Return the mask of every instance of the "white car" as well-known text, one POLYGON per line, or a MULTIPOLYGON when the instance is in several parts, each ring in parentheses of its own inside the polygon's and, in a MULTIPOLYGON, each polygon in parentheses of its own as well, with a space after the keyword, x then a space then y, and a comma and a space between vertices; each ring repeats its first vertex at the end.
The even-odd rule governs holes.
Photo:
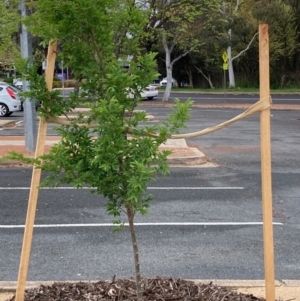
POLYGON ((22 110, 21 109, 21 102, 18 95, 18 90, 14 87, 6 83, 4 83, 0 82, 0 117, 5 117, 10 116, 13 112, 22 110))
MULTIPOLYGON (((141 97, 144 99, 152 100, 154 97, 158 96, 158 92, 157 87, 153 86, 154 85, 150 85, 146 87, 141 93, 141 97)), ((134 95, 131 93, 129 93, 129 97, 132 98, 134 98, 134 95)))
POLYGON ((150 85, 148 86, 142 91, 141 96, 143 99, 147 99, 152 100, 153 98, 158 96, 158 92, 157 87, 150 85))
MULTIPOLYGON (((160 86, 166 86, 167 84, 167 78, 163 78, 162 82, 161 80, 160 82, 160 86)), ((176 81, 173 77, 172 80, 172 86, 176 86, 176 81)))

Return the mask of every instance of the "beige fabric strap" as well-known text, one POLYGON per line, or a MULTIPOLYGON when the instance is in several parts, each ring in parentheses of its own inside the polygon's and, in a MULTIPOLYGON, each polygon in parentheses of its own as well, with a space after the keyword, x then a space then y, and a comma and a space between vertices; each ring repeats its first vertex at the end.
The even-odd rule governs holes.
MULTIPOLYGON (((47 122, 50 123, 54 123, 62 125, 74 125, 74 123, 71 119, 67 119, 63 117, 60 117, 51 115, 51 116, 48 117, 47 122)), ((76 123, 76 125, 80 127, 94 128, 98 125, 95 123, 76 123)))
POLYGON ((200 131, 189 133, 176 135, 172 135, 171 137, 172 139, 187 138, 191 138, 200 136, 208 134, 217 131, 226 127, 232 124, 253 114, 256 113, 263 111, 269 108, 270 108, 272 102, 270 96, 265 98, 258 101, 247 109, 247 110, 235 117, 227 121, 212 127, 210 127, 200 131))
MULTIPOLYGON (((227 121, 212 127, 209 127, 203 130, 195 132, 183 134, 173 135, 169 138, 175 139, 186 138, 191 138, 208 134, 217 131, 226 127, 234 123, 251 115, 265 110, 270 108, 272 101, 270 96, 265 98, 258 101, 247 109, 247 110, 235 117, 227 121)), ((73 123, 72 121, 61 117, 49 116, 47 122, 57 123, 63 125, 72 125, 73 123)), ((93 128, 97 125, 94 123, 89 124, 87 123, 83 123, 75 125, 79 126, 83 126, 89 128, 93 128)), ((157 134, 147 134, 152 137, 157 137, 157 134)), ((128 133, 131 133, 133 131, 130 129, 128 129, 128 133)))

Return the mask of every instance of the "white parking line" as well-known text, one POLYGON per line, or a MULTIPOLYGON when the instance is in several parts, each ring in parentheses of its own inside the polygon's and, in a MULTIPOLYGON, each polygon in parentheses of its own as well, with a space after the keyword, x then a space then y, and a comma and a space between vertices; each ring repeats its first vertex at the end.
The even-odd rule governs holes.
MULTIPOLYGON (((220 222, 216 223, 208 222, 180 222, 182 223, 174 222, 159 222, 155 223, 135 223, 135 226, 261 226, 264 224, 261 222, 220 222)), ((94 224, 44 224, 34 225, 35 228, 59 228, 66 227, 64 228, 71 227, 113 227, 117 225, 110 223, 96 223, 94 224)), ((26 225, 0 225, 0 229, 5 229, 24 228, 26 225)), ((273 225, 283 225, 283 223, 273 222, 273 225)), ((129 226, 129 224, 125 222, 124 226, 129 226)))
MULTIPOLYGON (((245 188, 243 187, 227 187, 223 186, 215 187, 202 187, 198 186, 200 187, 148 187, 148 190, 242 190, 245 188)), ((89 187, 76 188, 72 187, 57 187, 53 188, 49 187, 43 187, 45 188, 40 188, 44 190, 50 189, 65 190, 69 190, 88 189, 92 189, 89 187)), ((28 190, 31 188, 29 187, 0 187, 0 190, 28 190)))
POLYGON ((20 124, 24 123, 24 120, 19 120, 21 121, 16 122, 16 125, 20 125, 20 124))

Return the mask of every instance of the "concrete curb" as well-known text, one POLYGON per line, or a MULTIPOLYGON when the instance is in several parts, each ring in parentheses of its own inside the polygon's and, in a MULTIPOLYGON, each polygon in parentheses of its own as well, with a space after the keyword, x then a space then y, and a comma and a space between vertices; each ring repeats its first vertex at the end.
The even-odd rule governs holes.
MULTIPOLYGON (((191 148, 187 147, 186 149, 190 152, 194 152, 194 155, 183 155, 185 156, 176 155, 176 152, 180 154, 180 150, 178 148, 173 150, 173 152, 168 158, 168 163, 172 165, 184 165, 188 166, 205 164, 207 161, 206 156, 196 148, 191 148)), ((159 149, 164 150, 164 146, 159 149)), ((172 148, 167 148, 170 149, 172 148)))
MULTIPOLYGON (((172 166, 184 166, 188 167, 195 166, 199 166, 207 163, 206 156, 200 151, 196 148, 187 146, 185 139, 168 139, 165 144, 162 145, 158 148, 161 150, 171 150, 172 154, 168 156, 168 163, 172 166)), ((17 152, 21 152, 25 151, 25 137, 21 136, 16 139, 12 139, 11 137, 7 137, 7 139, 0 137, 0 146, 5 147, 24 147, 21 151, 18 148, 17 152)), ((49 136, 48 139, 46 137, 45 146, 50 146, 56 143, 61 139, 57 136, 49 136)), ((23 164, 18 161, 12 161, 10 160, 5 162, 0 162, 0 165, 5 166, 16 164, 23 164)), ((25 155, 27 157, 34 157, 34 152, 32 152, 25 155)))
MULTIPOLYGON (((189 281, 193 281, 196 283, 212 283, 218 286, 222 286, 233 289, 240 288, 250 288, 257 287, 265 288, 265 280, 240 280, 218 279, 186 279, 189 281)), ((26 289, 29 289, 37 287, 41 285, 47 286, 51 286, 55 282, 66 282, 70 283, 79 282, 96 282, 100 280, 78 280, 70 281, 72 280, 62 281, 26 281, 26 289)), ((15 293, 17 285, 17 281, 0 281, 0 293, 15 293)), ((275 287, 300 287, 300 280, 275 280, 275 287)))

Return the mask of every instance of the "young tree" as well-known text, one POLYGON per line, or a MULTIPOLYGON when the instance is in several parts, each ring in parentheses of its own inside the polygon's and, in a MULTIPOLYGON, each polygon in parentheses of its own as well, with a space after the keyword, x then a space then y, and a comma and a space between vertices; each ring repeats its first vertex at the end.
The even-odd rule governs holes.
POLYGON ((115 224, 122 225, 124 213, 128 220, 134 255, 137 292, 137 299, 142 300, 139 254, 134 224, 134 218, 138 213, 143 214, 147 212, 152 195, 145 195, 147 184, 158 171, 164 174, 168 171, 167 159, 168 151, 160 152, 158 146, 173 134, 177 133, 187 119, 190 102, 182 103, 176 101, 177 108, 164 124, 150 126, 146 124, 146 112, 134 112, 138 103, 142 89, 157 75, 155 71, 155 54, 151 53, 145 55, 141 55, 140 42, 143 35, 143 28, 148 19, 147 11, 140 8, 136 1, 118 0, 67 0, 63 1, 39 0, 36 4, 36 13, 26 21, 32 33, 44 37, 46 41, 55 38, 60 42, 60 54, 66 63, 72 67, 73 74, 78 77, 84 76, 86 80, 82 87, 85 92, 72 94, 70 101, 65 101, 54 91, 48 92, 42 76, 37 75, 33 67, 28 70, 31 91, 23 94, 42 101, 41 115, 49 121, 61 124, 58 131, 62 138, 60 143, 52 147, 51 152, 34 163, 50 173, 42 185, 56 186, 67 182, 78 188, 88 185, 94 193, 101 194, 107 198, 106 211, 114 217, 115 224), (89 106, 90 112, 84 116, 80 114, 74 119, 67 120, 58 118, 61 114, 66 114, 83 101, 89 106), (130 68, 121 68, 125 65, 130 68))

